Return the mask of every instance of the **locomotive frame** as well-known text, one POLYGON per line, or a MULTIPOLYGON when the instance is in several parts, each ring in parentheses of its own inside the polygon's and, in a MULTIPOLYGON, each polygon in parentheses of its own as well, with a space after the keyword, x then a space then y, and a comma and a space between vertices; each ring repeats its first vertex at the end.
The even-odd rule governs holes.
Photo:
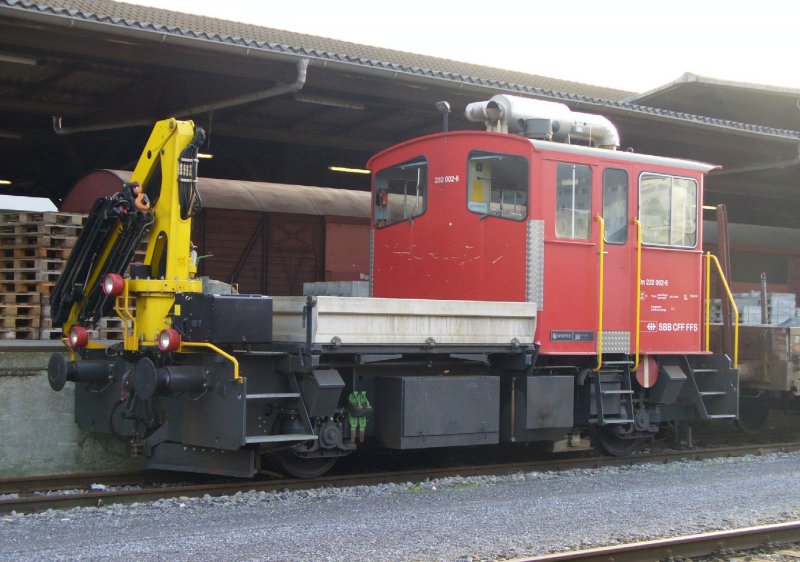
POLYGON ((736 418, 738 403, 738 374, 727 355, 710 353, 704 340, 702 239, 702 180, 710 165, 506 134, 517 126, 536 136, 566 140, 569 134, 607 147, 619 143, 601 119, 559 111, 558 118, 515 117, 515 99, 505 96, 481 107, 491 132, 445 132, 404 142, 370 159, 373 175, 370 298, 346 296, 271 297, 235 294, 229 286, 195 278, 195 258, 189 238, 197 170, 196 151, 203 138, 191 122, 159 121, 129 184, 117 196, 99 201, 53 295, 70 343, 70 359, 54 353, 47 372, 54 389, 76 382, 76 422, 85 429, 112 433, 125 441, 146 467, 251 476, 264 456, 290 475, 306 478, 322 474, 340 457, 373 440, 387 448, 402 449, 559 440, 570 434, 590 434, 597 447, 612 454, 627 454, 636 444, 682 421, 736 418), (126 322, 125 340, 107 345, 88 341, 85 329, 113 310, 126 322), (150 244, 143 264, 132 264, 129 278, 121 277, 132 257, 130 241, 146 233, 150 244), (152 208, 142 204, 142 194, 153 194, 152 208))

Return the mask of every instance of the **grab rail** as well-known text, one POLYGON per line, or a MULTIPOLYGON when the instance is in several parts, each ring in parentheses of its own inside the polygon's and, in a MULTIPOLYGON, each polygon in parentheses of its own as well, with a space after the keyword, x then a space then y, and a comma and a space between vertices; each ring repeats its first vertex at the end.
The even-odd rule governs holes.
POLYGON ((734 350, 733 367, 738 369, 739 326, 738 309, 729 286, 717 257, 708 252, 706 253, 706 317, 705 319, 706 351, 710 352, 710 306, 711 300, 710 295, 711 261, 713 260, 733 310, 734 318, 734 350))
POLYGON ((603 320, 604 298, 604 257, 605 253, 604 246, 604 218, 598 213, 594 219, 599 223, 599 290, 599 309, 598 313, 597 350, 598 355, 597 360, 597 364, 594 371, 599 372, 602 366, 603 344, 603 320))
POLYGON ((114 309, 118 316, 123 322, 124 327, 123 340, 123 348, 127 351, 139 351, 139 343, 137 337, 137 327, 136 318, 130 309, 130 296, 128 280, 124 278, 123 292, 115 298, 114 305, 114 309))
POLYGON ((180 351, 183 351, 183 347, 204 347, 210 349, 230 361, 233 365, 233 371, 234 380, 240 384, 244 383, 244 380, 239 371, 239 363, 237 359, 213 344, 206 342, 190 342, 182 341, 180 351))
POLYGON ((638 218, 634 218, 634 222, 637 230, 637 270, 636 285, 635 289, 636 293, 636 312, 635 335, 635 348, 634 363, 631 370, 635 372, 638 369, 640 358, 639 354, 640 350, 640 334, 641 312, 641 296, 642 242, 642 232, 641 223, 638 218))

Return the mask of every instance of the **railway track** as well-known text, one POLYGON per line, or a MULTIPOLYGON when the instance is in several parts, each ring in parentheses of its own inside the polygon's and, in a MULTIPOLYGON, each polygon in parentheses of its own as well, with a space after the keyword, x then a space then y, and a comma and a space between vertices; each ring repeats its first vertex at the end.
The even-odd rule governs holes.
POLYGON ((517 472, 550 471, 607 466, 621 466, 648 463, 794 451, 800 450, 800 442, 748 445, 646 453, 624 458, 598 456, 552 460, 393 471, 361 474, 329 475, 316 479, 304 480, 277 478, 258 480, 217 481, 196 483, 176 482, 174 473, 165 473, 164 481, 152 482, 152 475, 146 478, 144 473, 122 473, 99 475, 75 475, 62 478, 38 477, 19 480, 0 480, 0 493, 11 497, 0 498, 0 513, 24 513, 45 510, 152 501, 165 498, 215 496, 223 496, 245 491, 277 491, 423 481, 451 476, 503 475, 517 472), (101 481, 104 489, 91 489, 91 483, 101 481))
POLYGON ((105 472, 99 473, 78 473, 60 476, 34 476, 21 479, 9 478, 0 480, 0 496, 7 494, 26 494, 56 490, 81 489, 90 489, 93 484, 101 483, 105 486, 145 486, 148 482, 159 481, 174 481, 180 476, 167 472, 159 472, 147 473, 140 471, 105 472))
POLYGON ((725 550, 742 551, 757 548, 766 544, 795 543, 800 542, 800 521, 774 524, 690 535, 582 550, 557 553, 532 557, 516 558, 507 562, 558 562, 569 561, 592 562, 633 562, 659 560, 671 558, 706 556, 725 550))

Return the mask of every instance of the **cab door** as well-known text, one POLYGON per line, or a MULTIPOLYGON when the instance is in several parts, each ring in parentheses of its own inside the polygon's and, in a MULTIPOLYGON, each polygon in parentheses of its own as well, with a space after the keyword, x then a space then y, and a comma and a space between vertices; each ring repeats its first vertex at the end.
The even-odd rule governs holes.
POLYGON ((604 244, 603 267, 604 285, 602 307, 603 307, 602 348, 603 354, 614 353, 630 353, 632 349, 631 344, 635 337, 633 333, 635 320, 636 278, 636 232, 630 222, 631 197, 628 172, 622 168, 608 167, 602 170, 601 184, 601 215, 603 219, 603 234, 604 244))
POLYGON ((545 240, 545 305, 540 315, 540 338, 547 343, 543 353, 581 354, 595 355, 600 347, 598 330, 602 332, 602 353, 630 353, 634 320, 635 295, 636 237, 630 224, 631 194, 628 174, 624 169, 607 167, 593 162, 561 161, 547 161, 547 168, 555 188, 549 203, 554 209, 553 226, 545 240), (604 217, 602 234, 599 217, 604 217), (602 296, 600 292, 601 275, 603 283, 602 296))
POLYGON ((537 331, 542 344, 542 354, 596 354, 598 320, 599 240, 597 224, 594 218, 599 212, 597 205, 597 166, 591 161, 548 160, 544 162, 545 179, 543 192, 547 223, 544 246, 544 303, 539 316, 537 331))

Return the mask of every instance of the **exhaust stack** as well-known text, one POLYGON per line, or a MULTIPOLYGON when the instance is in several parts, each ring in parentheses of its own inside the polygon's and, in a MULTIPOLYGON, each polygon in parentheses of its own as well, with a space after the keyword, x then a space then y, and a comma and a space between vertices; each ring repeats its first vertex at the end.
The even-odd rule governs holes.
POLYGON ((587 142, 592 146, 615 150, 620 147, 619 137, 616 127, 603 116, 572 111, 565 104, 500 94, 494 96, 488 101, 471 103, 466 108, 465 115, 469 121, 485 123, 487 131, 516 134, 560 142, 568 142, 573 137, 587 142))

